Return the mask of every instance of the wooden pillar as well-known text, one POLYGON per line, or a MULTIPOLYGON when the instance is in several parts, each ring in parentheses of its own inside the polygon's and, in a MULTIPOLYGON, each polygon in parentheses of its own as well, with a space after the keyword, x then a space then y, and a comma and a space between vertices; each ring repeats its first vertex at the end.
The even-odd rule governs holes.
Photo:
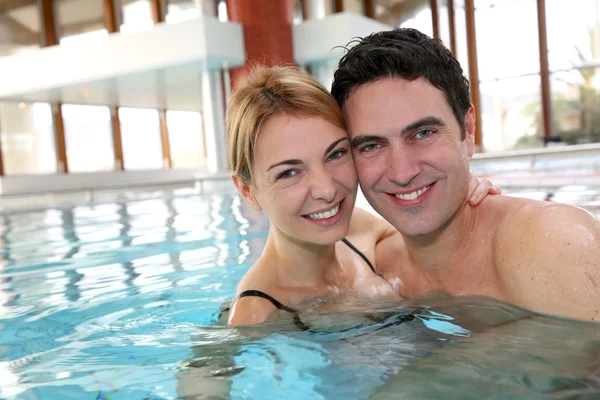
MULTIPOLYGON (((69 173, 66 145, 62 107, 62 103, 57 103, 53 108, 53 115, 55 135, 58 169, 58 173, 69 173)), ((38 0, 38 5, 40 9, 41 20, 42 26, 41 30, 42 34, 42 47, 54 46, 59 44, 58 37, 56 30, 56 26, 53 3, 53 0, 38 0)))
POLYGON ((62 105, 63 104, 59 103, 52 107, 54 125, 55 131, 57 157, 59 173, 65 173, 65 174, 69 172, 68 160, 67 155, 66 144, 63 115, 62 110, 62 105))
POLYGON ((150 0, 150 2, 152 17, 153 21, 155 24, 160 23, 165 21, 164 6, 161 0, 150 0))
POLYGON ((432 18, 433 34, 434 38, 440 38, 440 29, 439 18, 438 1, 436 0, 430 0, 430 5, 432 18))
POLYGON ((454 4, 454 0, 448 0, 448 16, 449 20, 450 40, 450 49, 454 57, 458 59, 457 47, 456 30, 455 17, 454 4))
POLYGON ((552 110, 550 86, 550 77, 548 55, 547 33, 546 22, 546 13, 545 0, 537 0, 538 27, 539 45, 540 69, 541 90, 542 104, 543 132, 544 137, 548 137, 552 136, 553 129, 552 124, 552 110))
POLYGON ((233 89, 238 82, 244 81, 252 67, 257 63, 268 66, 284 64, 294 65, 292 41, 292 30, 294 10, 294 0, 227 0, 228 20, 242 24, 246 57, 245 66, 230 70, 233 89))
POLYGON ((372 19, 376 19, 375 0, 363 0, 363 4, 364 12, 365 16, 372 19))
POLYGON ((166 110, 160 110, 159 113, 161 138, 162 146, 163 168, 172 168, 172 162, 170 148, 168 128, 166 114, 166 110))
POLYGON ((41 33, 42 31, 42 47, 52 46, 58 44, 58 39, 55 24, 55 18, 54 13, 53 0, 39 0, 38 5, 40 9, 41 20, 42 26, 41 33))
POLYGON ((465 0, 466 23, 469 66, 469 76, 471 92, 471 101, 475 109, 476 119, 475 145, 476 151, 482 151, 482 132, 479 81, 477 58, 476 33, 474 0, 465 0))
POLYGON ((124 156, 123 151, 121 130, 119 114, 119 107, 110 107, 111 123, 113 139, 113 146, 114 156, 115 170, 121 171, 125 170, 124 156))
POLYGON ((342 0, 334 0, 334 13, 343 12, 344 10, 344 1, 342 0))
MULTIPOLYGON (((125 170, 124 154, 123 151, 121 129, 119 115, 119 106, 112 106, 110 109, 114 159, 115 170, 121 171, 125 170)), ((109 34, 118 32, 117 12, 115 6, 115 0, 104 0, 103 4, 104 6, 104 17, 105 27, 109 34)))
POLYGON ((105 27, 109 34, 114 33, 119 31, 117 24, 117 15, 114 3, 115 0, 103 0, 104 15, 104 19, 105 27))

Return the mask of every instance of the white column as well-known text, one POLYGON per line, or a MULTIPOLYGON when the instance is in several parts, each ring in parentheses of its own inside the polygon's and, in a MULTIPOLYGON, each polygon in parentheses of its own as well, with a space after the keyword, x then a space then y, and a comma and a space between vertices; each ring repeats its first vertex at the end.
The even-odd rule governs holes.
POLYGON ((194 0, 198 13, 199 16, 209 16, 214 17, 216 16, 215 9, 215 4, 216 0, 194 0))
POLYGON ((206 144, 207 162, 207 166, 210 172, 225 172, 228 168, 227 163, 225 129, 225 112, 223 94, 222 73, 218 70, 204 70, 202 74, 202 114, 204 121, 206 144))
POLYGON ((306 14, 304 17, 305 20, 314 19, 322 19, 334 12, 334 6, 332 0, 305 0, 305 10, 306 14))
MULTIPOLYGON (((225 103, 223 81, 223 72, 220 70, 209 70, 207 65, 205 64, 201 73, 202 89, 202 116, 204 120, 205 137, 206 141, 207 167, 210 172, 223 172, 228 170, 226 147, 225 124, 225 103)), ((216 2, 219 0, 195 0, 195 4, 197 8, 199 16, 205 16, 216 17, 216 2)))

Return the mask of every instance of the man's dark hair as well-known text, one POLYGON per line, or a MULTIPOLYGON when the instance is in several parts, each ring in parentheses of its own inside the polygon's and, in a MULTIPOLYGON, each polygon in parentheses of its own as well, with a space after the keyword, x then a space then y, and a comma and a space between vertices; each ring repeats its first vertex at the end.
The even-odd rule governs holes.
POLYGON ((363 85, 387 78, 398 78, 411 81, 421 78, 426 79, 429 83, 443 92, 464 134, 464 117, 471 105, 469 91, 469 83, 463 74, 461 66, 439 39, 432 38, 414 29, 398 28, 393 30, 374 33, 362 39, 353 41, 348 44, 347 48, 357 41, 358 43, 349 49, 341 59, 335 72, 331 92, 341 108, 354 90, 363 85))

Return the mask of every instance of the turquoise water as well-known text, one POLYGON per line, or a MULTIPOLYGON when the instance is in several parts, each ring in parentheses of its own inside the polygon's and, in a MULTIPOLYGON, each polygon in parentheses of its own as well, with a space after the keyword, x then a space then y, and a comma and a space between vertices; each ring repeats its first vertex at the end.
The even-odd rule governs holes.
POLYGON ((65 206, 41 210, 4 212, 0 217, 2 260, 0 264, 0 399, 278 399, 442 398, 446 399, 505 398, 600 398, 600 325, 559 320, 531 314, 513 306, 481 298, 454 299, 440 294, 413 304, 368 306, 368 310, 304 316, 310 331, 297 331, 287 314, 270 323, 256 328, 231 329, 216 321, 220 306, 232 298, 238 281, 261 252, 269 226, 264 217, 244 206, 236 194, 173 193, 167 195, 116 201, 102 204, 65 206))

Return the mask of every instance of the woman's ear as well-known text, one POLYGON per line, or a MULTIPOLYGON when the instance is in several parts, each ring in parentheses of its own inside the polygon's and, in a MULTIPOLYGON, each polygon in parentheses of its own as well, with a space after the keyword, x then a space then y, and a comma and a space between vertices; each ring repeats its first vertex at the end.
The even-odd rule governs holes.
POLYGON ((244 201, 252 208, 257 211, 263 211, 253 194, 250 186, 247 184, 240 178, 232 174, 232 180, 234 184, 244 201))

